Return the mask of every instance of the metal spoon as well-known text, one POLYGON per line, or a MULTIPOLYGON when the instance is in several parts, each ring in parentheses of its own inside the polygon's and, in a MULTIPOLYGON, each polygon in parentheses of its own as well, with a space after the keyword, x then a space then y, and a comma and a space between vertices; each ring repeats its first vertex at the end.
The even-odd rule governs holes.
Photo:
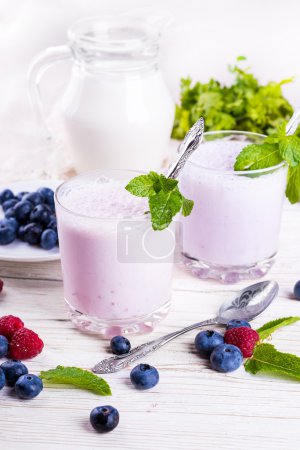
POLYGON ((286 126, 286 135, 290 135, 294 134, 300 123, 300 109, 298 109, 298 110, 294 112, 291 118, 288 122, 286 126))
POLYGON ((138 359, 143 357, 159 349, 164 345, 181 335, 192 330, 206 326, 215 325, 225 326, 229 321, 234 319, 250 321, 263 312, 272 302, 278 293, 279 287, 277 282, 273 281, 263 281, 247 287, 236 294, 234 298, 226 301, 222 304, 216 317, 212 319, 190 325, 182 329, 141 345, 133 349, 128 353, 124 355, 111 357, 100 362, 92 369, 94 373, 111 373, 116 372, 124 368, 138 359))

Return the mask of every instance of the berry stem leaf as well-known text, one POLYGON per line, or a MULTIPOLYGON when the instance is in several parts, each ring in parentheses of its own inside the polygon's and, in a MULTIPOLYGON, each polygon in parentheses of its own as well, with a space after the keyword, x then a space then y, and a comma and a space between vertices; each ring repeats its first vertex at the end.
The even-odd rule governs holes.
POLYGON ((108 396, 112 394, 109 384, 102 378, 98 376, 87 370, 75 367, 70 367, 58 366, 54 369, 51 369, 47 371, 42 371, 40 374, 40 378, 44 381, 55 384, 61 384, 72 385, 83 389, 92 391, 97 394, 104 396, 108 396))
POLYGON ((263 326, 256 330, 259 335, 261 340, 263 340, 269 337, 273 332, 282 327, 287 326, 296 322, 300 320, 300 317, 296 316, 289 316, 291 317, 286 317, 277 319, 269 322, 263 325, 263 326))
POLYGON ((280 376, 289 377, 294 379, 300 382, 300 358, 292 354, 279 352, 272 344, 263 343, 256 346, 252 358, 247 360, 244 365, 247 372, 252 374, 263 373, 280 376))

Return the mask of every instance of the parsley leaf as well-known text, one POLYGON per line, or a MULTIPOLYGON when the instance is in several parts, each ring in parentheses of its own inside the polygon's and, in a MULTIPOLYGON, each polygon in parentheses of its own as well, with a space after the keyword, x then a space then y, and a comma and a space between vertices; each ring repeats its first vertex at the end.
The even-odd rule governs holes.
POLYGON ((178 188, 178 180, 165 177, 165 175, 154 172, 149 172, 149 174, 136 177, 129 182, 125 188, 128 191, 132 194, 139 197, 148 197, 149 207, 151 216, 152 226, 154 230, 162 230, 168 227, 177 213, 181 211, 183 216, 188 216, 192 211, 194 203, 193 201, 185 198, 180 192, 178 188))

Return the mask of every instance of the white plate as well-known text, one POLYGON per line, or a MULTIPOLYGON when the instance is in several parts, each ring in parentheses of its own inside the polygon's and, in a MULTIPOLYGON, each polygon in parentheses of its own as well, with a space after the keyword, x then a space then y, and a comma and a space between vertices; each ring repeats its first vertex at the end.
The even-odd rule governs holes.
MULTIPOLYGON (((60 259, 59 247, 56 247, 51 250, 45 250, 35 246, 32 246, 17 239, 9 245, 0 245, 0 260, 5 261, 32 262, 37 262, 57 260, 60 259)), ((38 189, 39 187, 46 186, 54 190, 64 181, 58 180, 28 180, 26 181, 20 181, 12 183, 8 183, 0 186, 0 191, 6 188, 8 188, 12 190, 14 194, 23 191, 33 191, 38 189)), ((1 205, 0 206, 0 218, 2 219, 4 215, 1 205)))

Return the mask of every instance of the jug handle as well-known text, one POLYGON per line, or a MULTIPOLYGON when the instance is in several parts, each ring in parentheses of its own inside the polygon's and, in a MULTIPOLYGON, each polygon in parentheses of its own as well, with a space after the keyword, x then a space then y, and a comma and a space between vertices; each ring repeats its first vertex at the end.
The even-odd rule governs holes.
POLYGON ((63 46, 50 47, 38 55, 33 61, 28 72, 28 85, 29 97, 32 109, 36 119, 36 121, 40 131, 46 140, 50 141, 52 140, 52 136, 47 124, 45 116, 40 87, 41 80, 45 72, 53 63, 72 58, 71 48, 66 45, 61 45, 63 46))

